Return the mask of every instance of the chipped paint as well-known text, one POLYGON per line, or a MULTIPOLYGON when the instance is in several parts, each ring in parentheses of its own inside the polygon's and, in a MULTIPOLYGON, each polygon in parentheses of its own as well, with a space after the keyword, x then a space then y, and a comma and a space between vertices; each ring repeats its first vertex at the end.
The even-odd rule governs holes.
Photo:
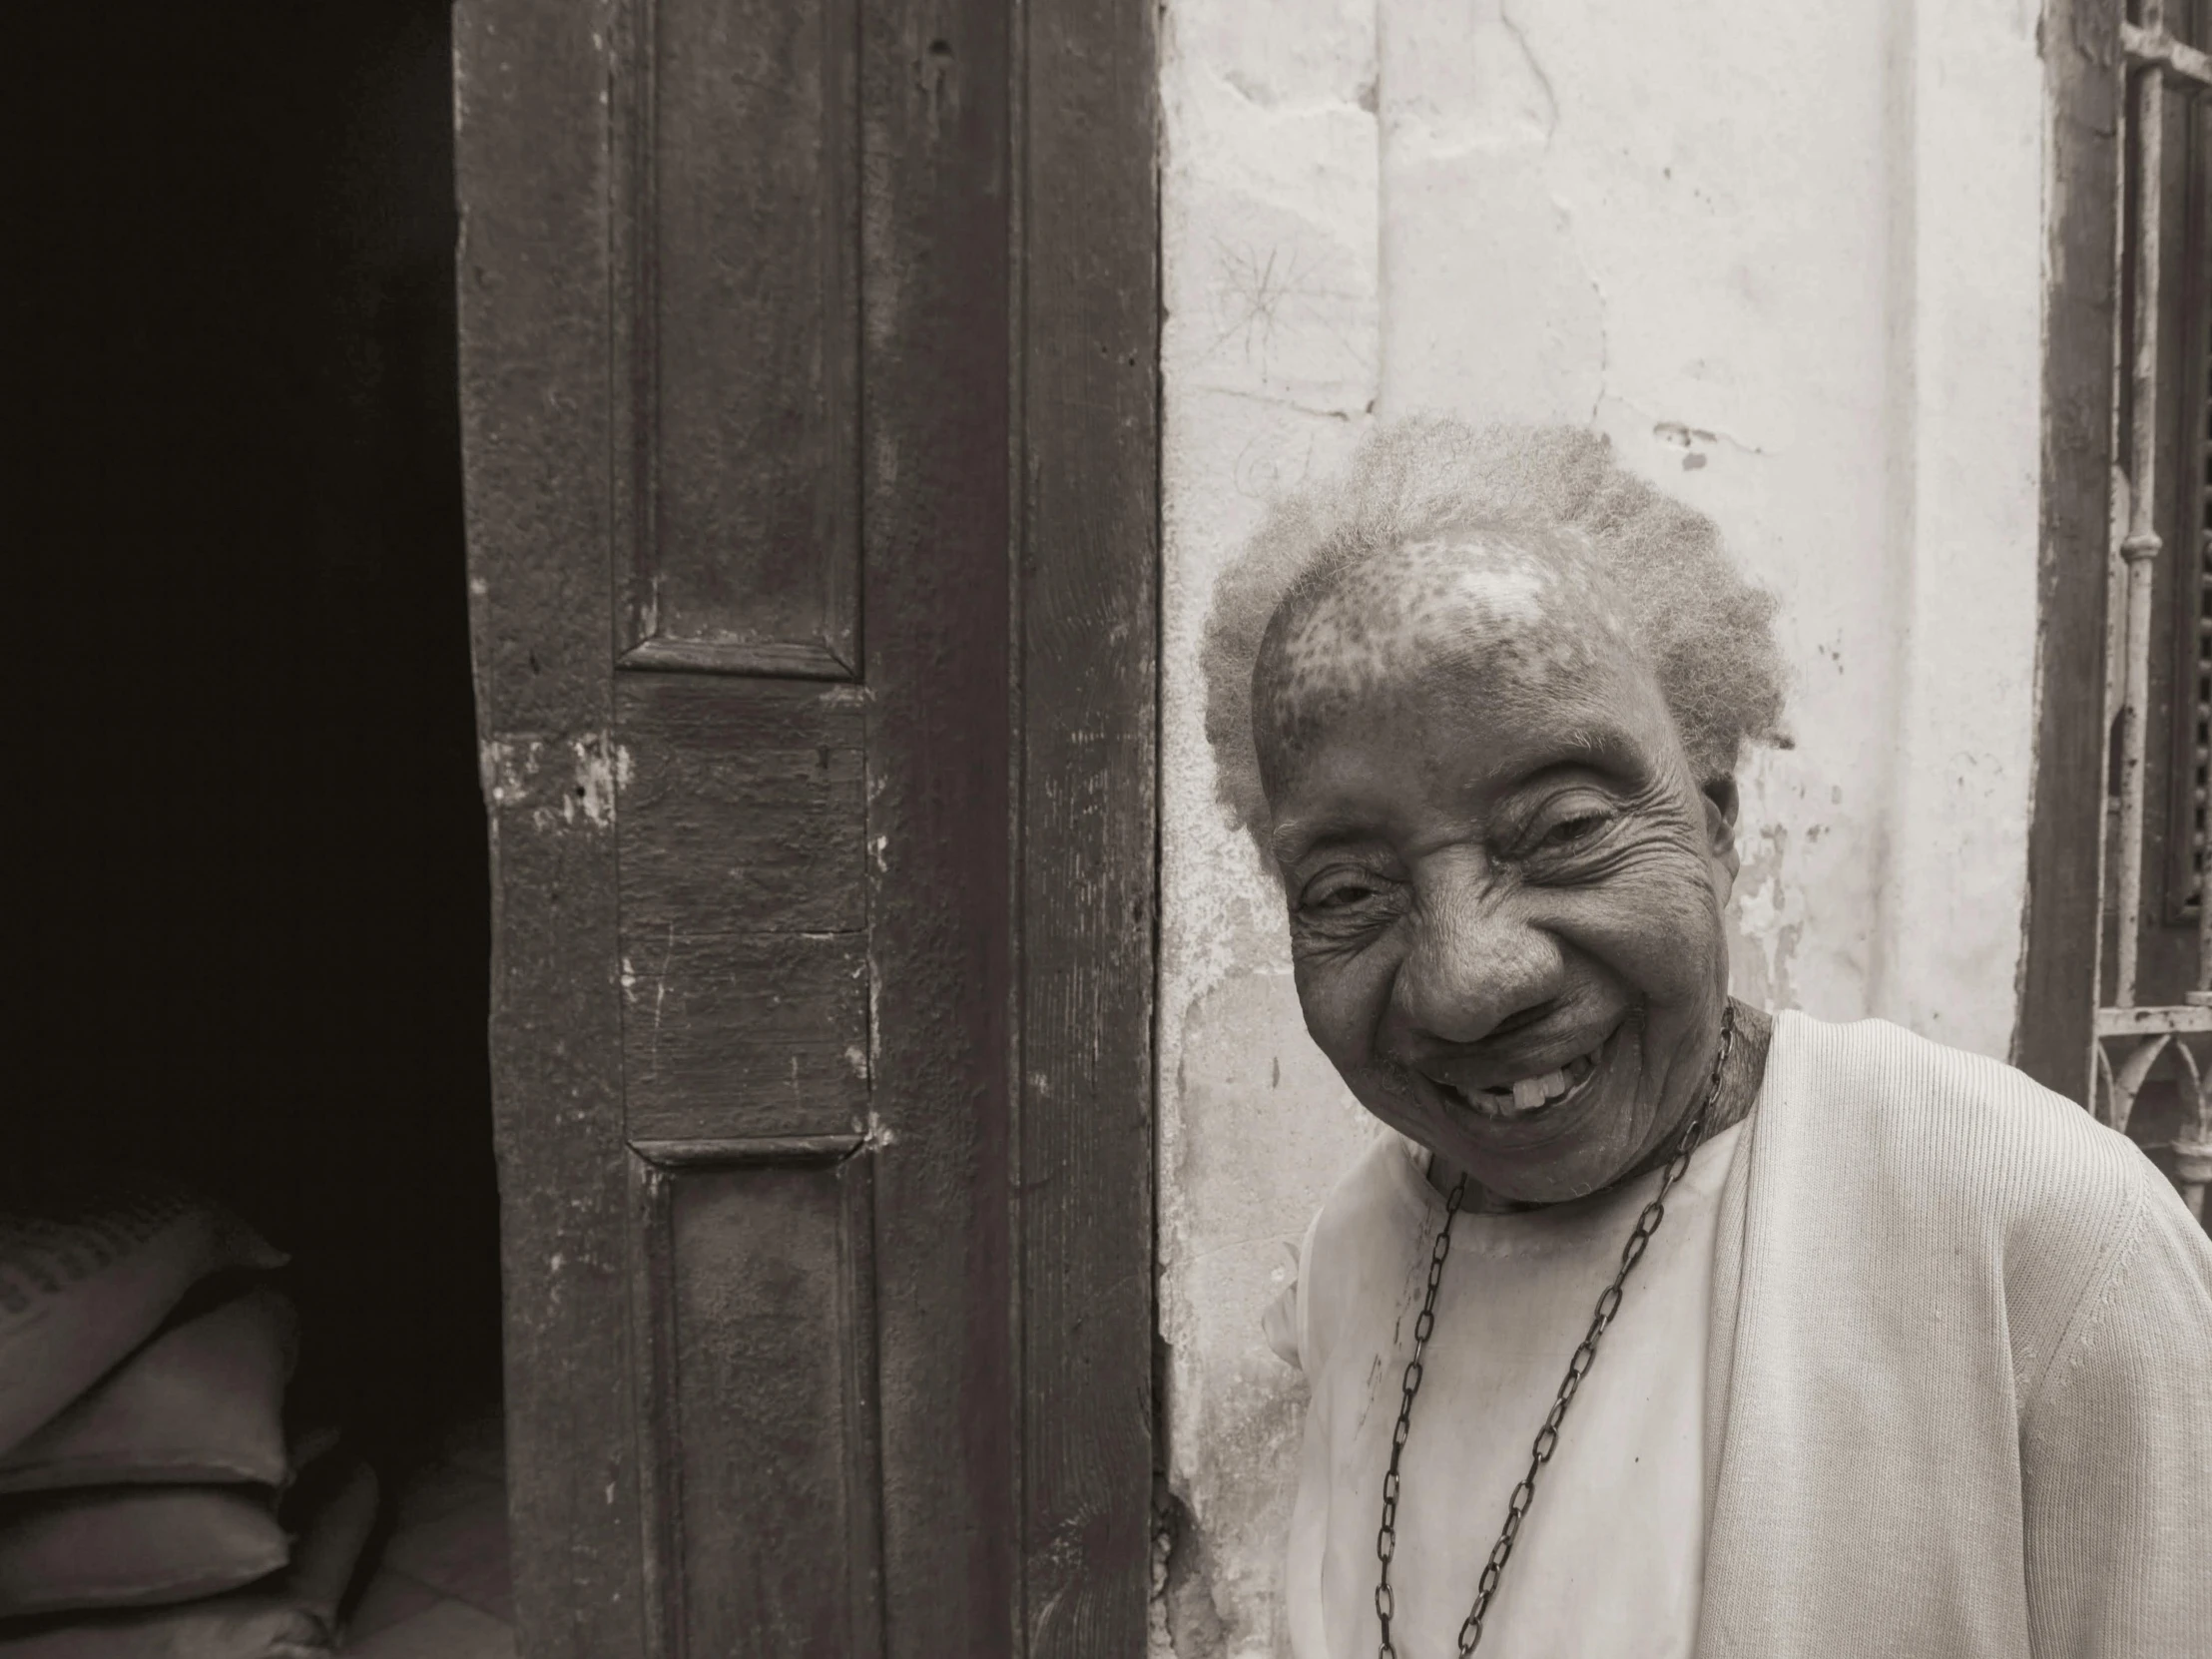
POLYGON ((596 733, 568 740, 565 745, 534 737, 492 738, 479 742, 480 787, 488 806, 496 811, 528 806, 533 827, 544 831, 556 822, 599 830, 613 827, 619 793, 631 782, 632 762, 629 752, 604 734, 596 733), (548 754, 565 747, 570 761, 557 793, 548 766, 548 754))
POLYGON ((488 806, 495 808, 512 806, 527 800, 542 761, 542 744, 533 740, 484 739, 479 744, 480 787, 488 806))
MULTIPOLYGON (((1790 825, 1769 822, 1747 830, 1737 840, 1742 864, 1734 888, 1730 932, 1731 957, 1735 994, 1767 1008, 1800 1006, 1795 967, 1805 923, 1802 897, 1789 878, 1786 855, 1793 834, 1790 825)), ((1809 838, 1817 838, 1821 827, 1816 825, 1806 831, 1809 838)))
POLYGON ((563 800, 562 812, 565 822, 575 823, 579 817, 596 828, 608 828, 614 823, 618 791, 629 784, 633 765, 628 751, 601 733, 570 741, 574 765, 574 784, 563 800))

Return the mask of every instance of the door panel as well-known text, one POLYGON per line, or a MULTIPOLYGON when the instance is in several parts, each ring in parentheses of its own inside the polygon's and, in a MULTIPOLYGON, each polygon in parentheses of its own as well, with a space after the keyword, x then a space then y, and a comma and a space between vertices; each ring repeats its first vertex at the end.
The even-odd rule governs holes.
POLYGON ((622 902, 626 929, 642 940, 672 925, 698 931, 861 932, 865 924, 862 808, 864 695, 852 688, 788 682, 667 675, 623 675, 618 683, 618 723, 627 758, 622 788, 624 842, 622 902))
POLYGON ((635 938, 625 926, 624 978, 626 1125, 639 1138, 782 1136, 849 1132, 867 1111, 866 941, 862 934, 679 933, 635 938))
POLYGON ((845 678, 856 671, 858 361, 855 60, 858 22, 853 0, 799 6, 784 0, 661 0, 635 14, 636 147, 630 159, 638 215, 635 367, 645 397, 640 432, 646 518, 631 586, 631 664, 845 678))
POLYGON ((660 0, 631 7, 465 0, 457 12, 464 413, 480 724, 499 900, 494 1042, 504 1226, 518 1626, 528 1659, 747 1654, 1134 1654, 1144 1643, 1151 1561, 1151 1079, 1157 520, 1151 13, 1142 7, 900 0, 795 8, 744 0, 660 0))
POLYGON ((668 1651, 698 1655, 785 1654, 834 1659, 879 1649, 872 1414, 870 1158, 847 1141, 753 1150, 677 1151, 673 1165, 654 1163, 651 1149, 635 1163, 648 1266, 645 1289, 651 1330, 647 1396, 657 1402, 649 1487, 658 1481, 653 1610, 668 1651))
POLYGON ((854 1131, 868 1113, 867 949, 862 793, 864 694, 849 686, 695 675, 623 673, 617 687, 622 850, 620 861, 626 1121, 633 1137, 806 1135, 854 1131))

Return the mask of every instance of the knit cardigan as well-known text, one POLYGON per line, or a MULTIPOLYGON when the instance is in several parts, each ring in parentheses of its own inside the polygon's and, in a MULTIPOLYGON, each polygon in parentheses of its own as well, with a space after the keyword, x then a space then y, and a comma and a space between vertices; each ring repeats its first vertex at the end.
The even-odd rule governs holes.
POLYGON ((1961 1659, 2212 1655, 2212 1242, 2134 1144, 2007 1066, 1928 1042, 1880 1020, 1838 1025, 1787 1012, 1778 1016, 1758 1104, 1721 1193, 1707 1391, 1707 1544, 1698 1650, 1703 1659, 1793 1659, 1850 1654, 1961 1659))

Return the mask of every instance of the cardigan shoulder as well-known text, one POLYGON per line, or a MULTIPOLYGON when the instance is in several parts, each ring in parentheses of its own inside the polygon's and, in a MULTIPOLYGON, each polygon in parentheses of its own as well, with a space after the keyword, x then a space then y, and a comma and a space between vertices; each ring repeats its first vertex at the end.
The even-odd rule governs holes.
POLYGON ((2200 1380, 2212 1374, 2212 1240, 2159 1171, 2138 1160, 2136 1205, 2117 1249, 2080 1298, 2031 1390, 2023 1394, 2019 1441, 2031 1655, 2132 1655, 2201 1652, 2212 1623, 2212 1575, 2205 1572, 2204 1551, 2212 1529, 2212 1412, 2205 1411, 2200 1380))
POLYGON ((1777 1047, 1785 1090, 1807 1103, 1796 1129, 1840 1180, 1850 1212, 1879 1229, 1878 1236, 1979 1262, 2001 1288, 2002 1312, 2022 1400, 2030 1395, 2085 1296, 2105 1281, 2140 1220, 2147 1178, 2163 1183, 2133 1142, 2003 1062, 1934 1042, 1881 1019, 1838 1024, 1786 1013, 1777 1018, 1777 1047))

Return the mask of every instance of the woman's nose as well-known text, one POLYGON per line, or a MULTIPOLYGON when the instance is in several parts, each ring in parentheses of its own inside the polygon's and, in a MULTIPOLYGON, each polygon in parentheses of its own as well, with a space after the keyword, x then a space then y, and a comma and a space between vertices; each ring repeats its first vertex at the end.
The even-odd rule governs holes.
POLYGON ((1531 925, 1512 896, 1473 871, 1457 871, 1424 886, 1417 896, 1412 946, 1398 968, 1393 996, 1399 1015, 1416 1030, 1439 1041, 1460 1045, 1477 1042, 1515 1015, 1555 997, 1563 960, 1551 935, 1531 925))

